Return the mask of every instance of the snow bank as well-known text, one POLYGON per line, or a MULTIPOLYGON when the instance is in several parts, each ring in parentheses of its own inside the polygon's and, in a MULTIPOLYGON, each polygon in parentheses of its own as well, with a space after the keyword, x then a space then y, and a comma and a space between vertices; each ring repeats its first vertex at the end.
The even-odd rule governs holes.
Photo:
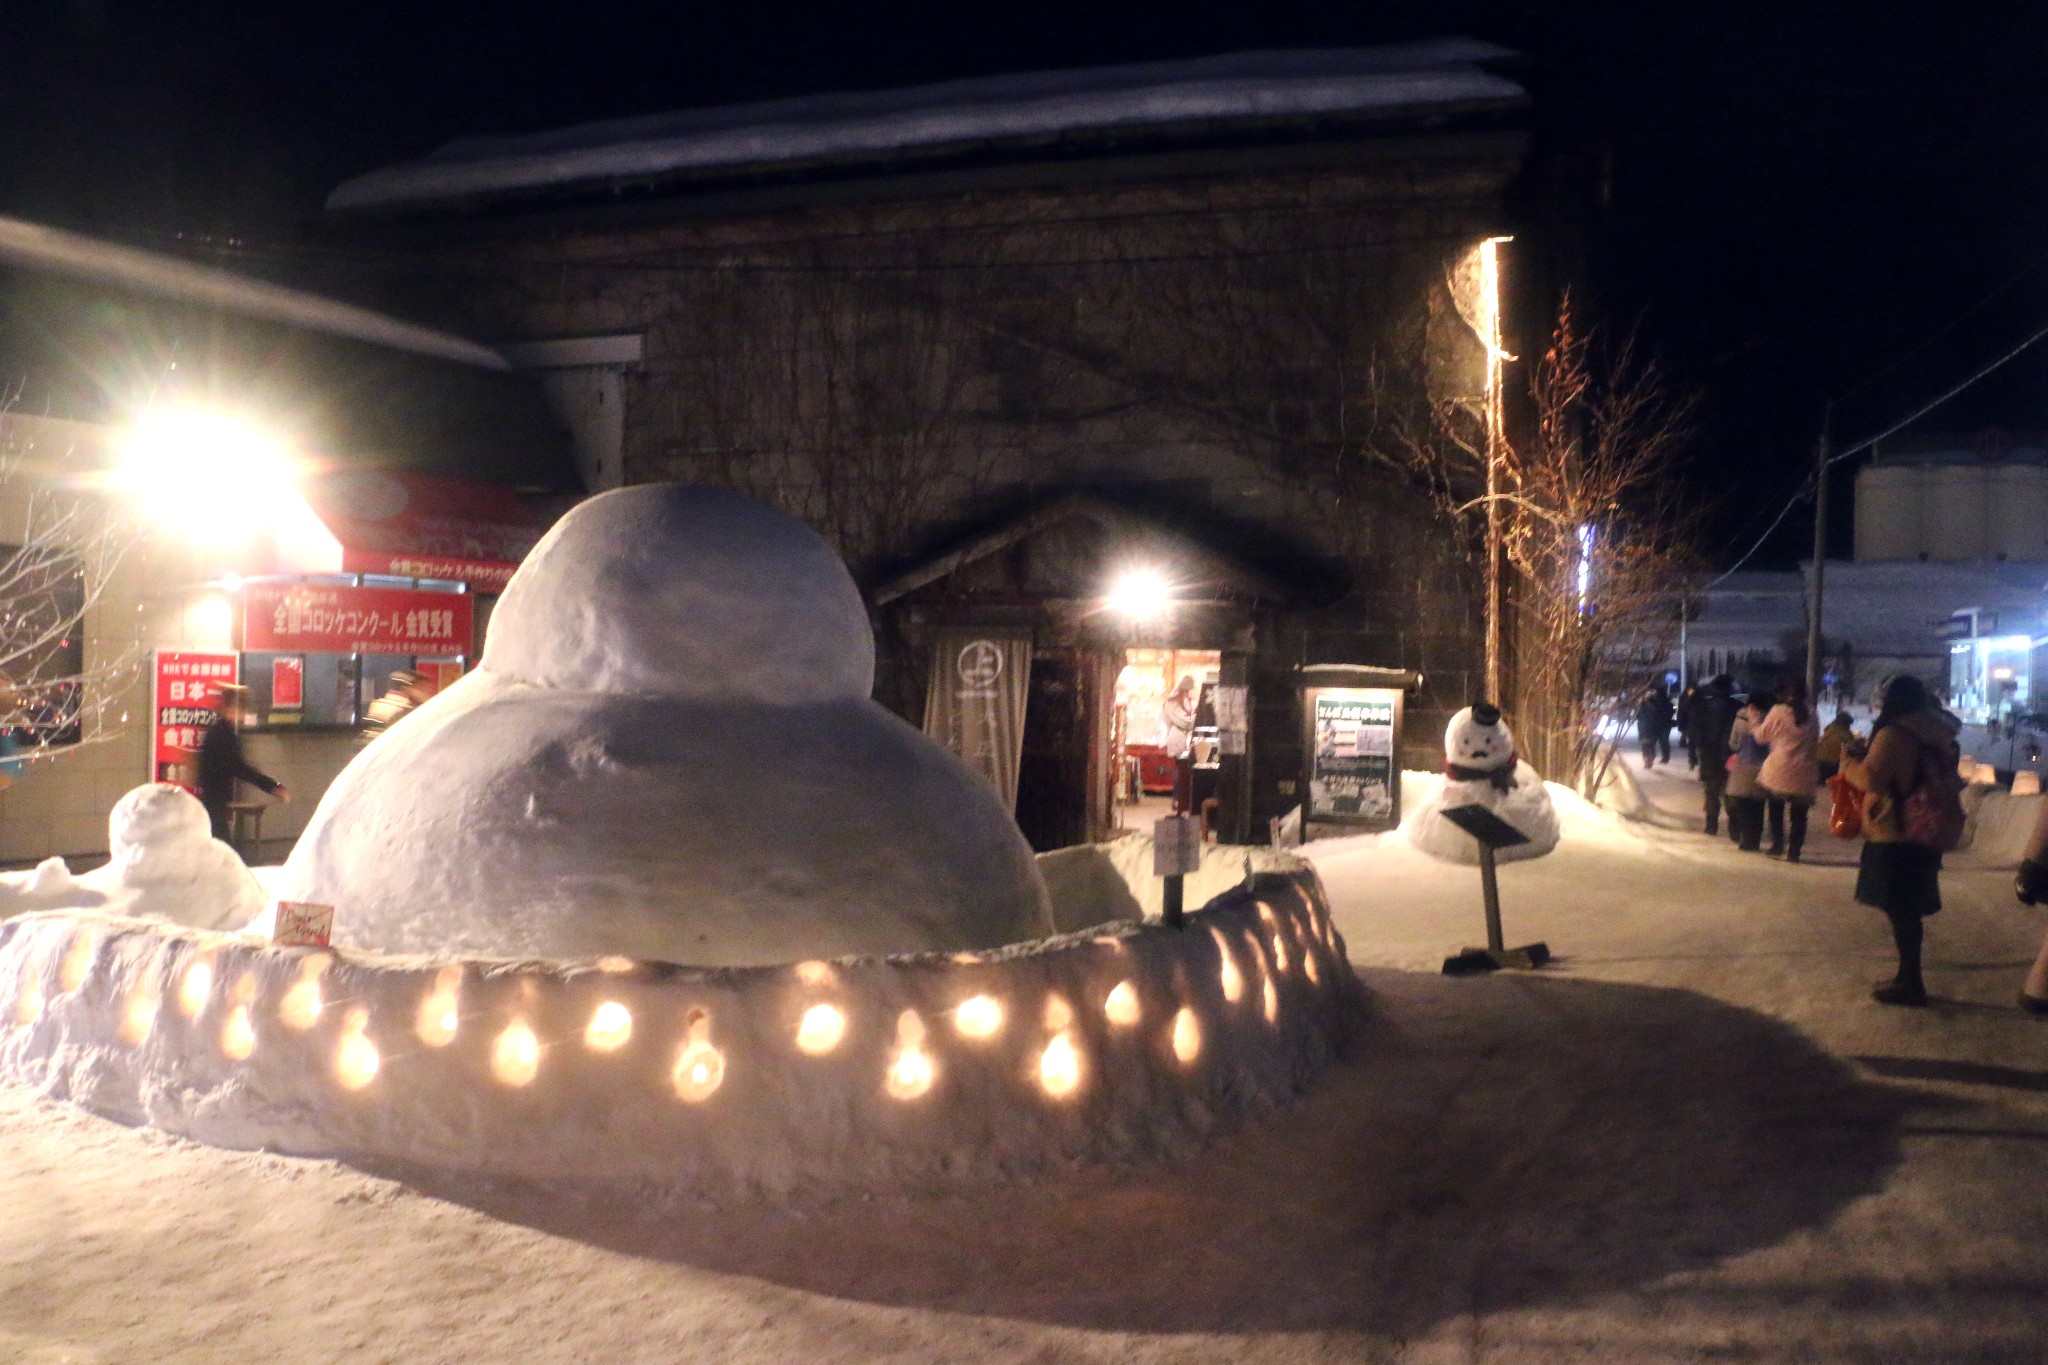
POLYGON ((375 952, 573 958, 617 954, 710 966, 762 965, 804 958, 983 949, 1046 937, 1053 929, 1046 891, 1015 822, 987 784, 944 748, 871 701, 873 639, 857 589, 835 554, 801 522, 724 490, 646 484, 590 498, 566 515, 524 560, 498 606, 480 666, 364 749, 329 788, 277 881, 280 896, 335 905, 337 943, 375 952))
POLYGON ((159 918, 202 929, 241 928, 264 907, 265 892, 232 848, 211 836, 209 820, 200 802, 179 787, 167 784, 146 784, 130 790, 115 805, 109 816, 109 861, 98 869, 73 876, 62 858, 50 857, 30 872, 0 874, 0 918, 32 910, 74 907, 134 918, 159 918))
MULTIPOLYGON (((1312 870, 1263 874, 1215 898, 1180 931, 1128 922, 1004 950, 706 970, 619 958, 570 962, 440 961, 297 949, 92 913, 36 913, 0 923, 0 1076, 103 1113, 217 1145, 342 1158, 384 1166, 726 1196, 811 1190, 902 1188, 1010 1177, 1069 1163, 1170 1155, 1193 1149, 1211 1129, 1280 1104, 1306 1086, 1356 1025, 1364 1000, 1312 870)), ((1242 868, 1242 849, 1218 854, 1242 868)))

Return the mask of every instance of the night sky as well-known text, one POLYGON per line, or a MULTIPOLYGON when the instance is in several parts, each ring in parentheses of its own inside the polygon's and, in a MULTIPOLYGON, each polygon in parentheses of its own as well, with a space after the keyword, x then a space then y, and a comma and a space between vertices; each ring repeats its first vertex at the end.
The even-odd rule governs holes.
MULTIPOLYGON (((327 6, 236 0, 31 0, 9 5, 0 35, 0 211, 156 246, 186 235, 237 237, 288 266, 329 188, 356 171, 416 156, 454 136, 833 89, 876 88, 1008 71, 1188 56, 1251 48, 1358 44, 1455 33, 1494 39, 1528 55, 1505 72, 1532 89, 1534 150, 1514 203, 1527 231, 1565 203, 1583 210, 1588 255, 1576 290, 1587 312, 1611 333, 1633 327, 1703 407, 1685 483, 1711 506, 1709 551, 1725 563, 1748 544, 1801 478, 1828 396, 1842 395, 1836 435, 1850 440, 1880 429, 2048 321, 2048 4, 1980 3, 1923 6, 1913 22, 1881 19, 1882 7, 1806 4, 1260 3, 1190 15, 1182 5, 816 5, 764 0, 741 5, 380 3, 327 6)), ((2047 343, 1922 424, 1922 429, 2048 429, 2047 343)), ((1802 551, 1811 524, 1796 512, 1755 562, 1780 566, 1802 551)), ((1832 549, 1849 551, 1846 516, 1832 549)))

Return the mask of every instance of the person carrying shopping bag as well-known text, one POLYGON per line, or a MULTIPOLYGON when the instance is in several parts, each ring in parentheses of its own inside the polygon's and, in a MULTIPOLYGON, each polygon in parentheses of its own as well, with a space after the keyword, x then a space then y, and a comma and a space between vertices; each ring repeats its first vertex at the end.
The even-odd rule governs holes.
POLYGON ((1767 855, 1798 863, 1804 845, 1810 811, 1820 779, 1816 751, 1820 736, 1818 721, 1808 704, 1805 684, 1792 679, 1779 687, 1776 703, 1753 733, 1756 741, 1770 750, 1759 771, 1759 782, 1765 793, 1770 837, 1767 855), (1786 830, 1788 812, 1790 819, 1789 843, 1786 830))

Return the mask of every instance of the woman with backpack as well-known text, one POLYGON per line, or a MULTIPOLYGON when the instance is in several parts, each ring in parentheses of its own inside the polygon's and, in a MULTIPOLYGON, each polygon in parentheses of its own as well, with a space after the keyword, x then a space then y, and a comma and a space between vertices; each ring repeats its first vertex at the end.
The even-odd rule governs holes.
POLYGON ((1924 918, 1942 909, 1938 881, 1943 849, 1954 847, 1961 834, 1957 744, 1940 710, 1918 678, 1901 675, 1886 686, 1867 753, 1861 761, 1846 760, 1843 774, 1866 793, 1863 814, 1864 845, 1855 892, 1856 901, 1884 912, 1891 924, 1900 962, 1895 977, 1874 987, 1873 998, 1887 1005, 1923 1006, 1927 998, 1921 967, 1924 918))
POLYGON ((1817 750, 1821 730, 1808 702, 1804 682, 1791 679, 1780 686, 1774 706, 1754 732, 1755 740, 1770 750, 1760 768, 1758 780, 1766 795, 1770 838, 1767 855, 1799 862, 1807 830, 1808 817, 1819 781, 1817 750), (1788 807, 1790 818, 1789 844, 1786 833, 1788 807))

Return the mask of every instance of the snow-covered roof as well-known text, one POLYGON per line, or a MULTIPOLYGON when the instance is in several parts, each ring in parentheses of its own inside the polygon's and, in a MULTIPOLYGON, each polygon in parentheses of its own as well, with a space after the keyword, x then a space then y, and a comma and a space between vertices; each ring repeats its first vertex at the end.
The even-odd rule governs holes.
POLYGON ((391 209, 493 195, 694 173, 785 168, 802 163, 853 161, 998 143, 1041 142, 1119 131, 1213 129, 1301 120, 1379 116, 1460 106, 1505 106, 1525 99, 1524 89, 1478 64, 1514 55, 1508 49, 1477 40, 1451 38, 1365 48, 1250 52, 1196 59, 967 79, 914 88, 799 97, 590 123, 543 133, 459 138, 417 162, 372 171, 340 185, 327 200, 330 210, 391 209))

